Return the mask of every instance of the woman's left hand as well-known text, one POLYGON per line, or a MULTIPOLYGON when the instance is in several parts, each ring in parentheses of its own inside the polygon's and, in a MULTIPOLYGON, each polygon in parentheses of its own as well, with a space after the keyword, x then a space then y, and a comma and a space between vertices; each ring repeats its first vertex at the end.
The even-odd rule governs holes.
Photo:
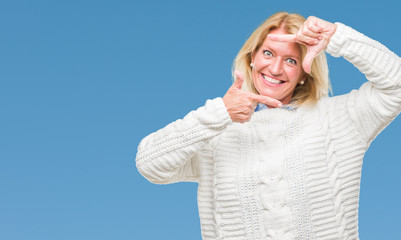
POLYGON ((268 38, 273 41, 294 42, 300 43, 306 45, 307 49, 307 52, 302 65, 305 72, 310 73, 313 60, 320 52, 326 49, 331 37, 332 37, 336 30, 337 26, 334 24, 318 18, 316 17, 310 16, 304 23, 296 35, 272 34, 268 34, 268 38))

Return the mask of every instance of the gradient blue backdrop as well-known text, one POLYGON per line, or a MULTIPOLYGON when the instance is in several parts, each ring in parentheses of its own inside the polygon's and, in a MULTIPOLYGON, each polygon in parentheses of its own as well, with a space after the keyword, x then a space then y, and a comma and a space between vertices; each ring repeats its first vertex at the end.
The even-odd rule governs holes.
MULTIPOLYGON (((181 183, 162 186, 149 183, 138 173, 134 162, 138 144, 143 137, 203 105, 206 99, 224 95, 231 84, 231 62, 248 36, 265 18, 279 10, 296 12, 305 16, 314 15, 332 22, 340 21, 381 42, 397 54, 401 55, 400 2, 395 0, 371 1, 276 1, 268 0, 242 1, 227 0, 179 1, 77 0, 43 1, 14 0, 0 2, 0 236, 0 240, 125 239, 201 239, 196 199, 197 183, 181 183)), ((360 236, 361 240, 401 239, 400 149, 401 119, 397 118, 373 143, 364 160, 360 205, 360 236)), ((365 82, 364 76, 345 60, 329 57, 330 73, 335 95, 346 93, 365 82)))

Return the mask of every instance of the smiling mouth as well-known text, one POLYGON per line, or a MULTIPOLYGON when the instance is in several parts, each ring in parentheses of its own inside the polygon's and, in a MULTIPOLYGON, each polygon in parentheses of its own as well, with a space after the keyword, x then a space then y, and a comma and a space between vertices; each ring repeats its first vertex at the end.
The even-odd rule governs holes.
POLYGON ((277 85, 282 84, 286 81, 277 80, 269 77, 263 74, 261 74, 264 80, 265 80, 269 83, 277 85))

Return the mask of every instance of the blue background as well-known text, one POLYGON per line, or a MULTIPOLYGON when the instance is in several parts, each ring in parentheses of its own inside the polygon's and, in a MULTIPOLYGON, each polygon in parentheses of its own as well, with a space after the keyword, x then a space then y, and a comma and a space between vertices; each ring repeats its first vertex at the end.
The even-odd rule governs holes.
MULTIPOLYGON (((196 197, 197 183, 181 183, 162 186, 149 183, 138 173, 134 162, 138 144, 142 138, 204 104, 206 99, 223 96, 231 84, 231 64, 239 49, 250 34, 265 18, 280 10, 300 13, 305 16, 314 15, 332 22, 340 21, 381 42, 397 54, 401 55, 400 4, 397 0, 365 1, 263 1, 205 0, 201 1, 177 0, 163 1, 93 0, 27 1, 16 0, 0 2, 0 239, 10 240, 35 239, 41 240, 84 239, 201 239, 196 197)), ((401 119, 397 118, 374 142, 366 155, 363 168, 360 207, 360 236, 361 240, 378 239, 401 239, 400 222, 400 149, 401 119)), ((335 95, 346 93, 358 87, 365 81, 364 76, 345 60, 329 57, 330 75, 335 95)))

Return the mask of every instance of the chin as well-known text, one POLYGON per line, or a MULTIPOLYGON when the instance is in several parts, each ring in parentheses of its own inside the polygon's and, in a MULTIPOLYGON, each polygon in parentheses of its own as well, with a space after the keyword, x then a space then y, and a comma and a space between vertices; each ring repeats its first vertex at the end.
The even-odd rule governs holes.
POLYGON ((263 91, 258 91, 260 95, 269 97, 279 100, 283 97, 278 93, 274 92, 274 91, 265 90, 263 91))

